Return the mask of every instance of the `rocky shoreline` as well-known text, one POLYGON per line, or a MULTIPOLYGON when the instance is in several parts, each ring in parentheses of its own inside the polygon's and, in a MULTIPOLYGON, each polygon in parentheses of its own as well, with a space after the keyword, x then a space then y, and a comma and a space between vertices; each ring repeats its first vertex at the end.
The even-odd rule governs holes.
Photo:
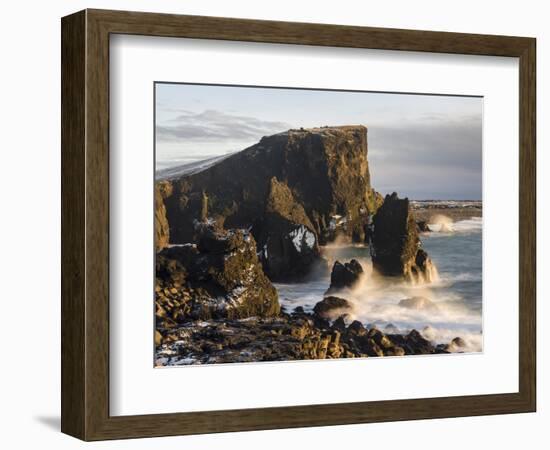
POLYGON ((463 341, 458 337, 447 344, 434 345, 414 329, 402 335, 350 320, 352 306, 345 297, 366 274, 358 260, 336 261, 332 268, 330 285, 310 313, 298 308, 290 312, 282 309, 273 282, 303 282, 313 271, 330 270, 320 251, 320 246, 336 241, 368 245, 374 270, 381 276, 414 284, 434 282, 438 272, 423 246, 419 235, 425 232, 408 200, 394 193, 383 197, 371 187, 367 151, 367 130, 363 125, 294 130, 264 138, 257 144, 202 170, 157 181, 155 194, 156 268, 155 302, 156 330, 156 366, 238 362, 398 356, 464 351, 463 341))
POLYGON ((331 323, 315 314, 308 314, 299 308, 290 314, 283 312, 274 318, 260 318, 254 317, 238 320, 216 320, 188 322, 174 329, 164 329, 157 332, 156 366, 169 366, 243 362, 284 361, 318 359, 359 358, 435 354, 440 354, 463 351, 464 342, 458 337, 448 344, 435 345, 425 338, 416 330, 412 330, 407 334, 388 334, 374 327, 367 329, 357 320, 346 326, 343 316, 331 323))
POLYGON ((437 220, 438 216, 445 216, 453 222, 470 219, 477 217, 482 217, 483 213, 482 203, 478 201, 453 202, 450 204, 447 202, 413 202, 411 204, 411 208, 418 222, 433 223, 437 220))

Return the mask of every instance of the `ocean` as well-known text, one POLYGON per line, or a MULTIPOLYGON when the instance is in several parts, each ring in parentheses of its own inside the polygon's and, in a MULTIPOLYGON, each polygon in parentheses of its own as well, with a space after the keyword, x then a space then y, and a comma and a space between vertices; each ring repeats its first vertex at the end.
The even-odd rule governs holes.
MULTIPOLYGON (((366 273, 353 290, 340 294, 352 303, 353 307, 345 322, 358 320, 368 327, 376 326, 380 330, 390 333, 407 333, 412 329, 418 330, 428 339, 438 344, 448 343, 457 336, 465 340, 467 352, 481 352, 483 347, 482 330, 482 217, 478 217, 454 222, 446 221, 430 224, 431 232, 421 234, 422 245, 438 269, 438 280, 429 284, 413 284, 380 276, 373 272, 368 247, 355 245, 330 245, 322 248, 322 253, 331 268, 335 260, 346 262, 355 257, 362 265, 366 273), (417 308, 406 307, 398 302, 418 296, 428 300, 415 303, 417 308)), ((275 283, 281 304, 288 313, 298 306, 302 306, 306 311, 311 311, 316 303, 321 300, 330 283, 330 274, 323 272, 304 283, 287 284, 275 283)))

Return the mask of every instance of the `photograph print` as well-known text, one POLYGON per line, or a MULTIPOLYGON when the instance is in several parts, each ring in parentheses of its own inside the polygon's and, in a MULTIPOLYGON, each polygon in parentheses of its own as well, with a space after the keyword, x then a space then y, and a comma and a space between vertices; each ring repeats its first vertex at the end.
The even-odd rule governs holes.
POLYGON ((483 351, 482 312, 482 97, 378 92, 173 83, 155 83, 155 268, 154 315, 155 367, 374 357, 444 356, 483 351))

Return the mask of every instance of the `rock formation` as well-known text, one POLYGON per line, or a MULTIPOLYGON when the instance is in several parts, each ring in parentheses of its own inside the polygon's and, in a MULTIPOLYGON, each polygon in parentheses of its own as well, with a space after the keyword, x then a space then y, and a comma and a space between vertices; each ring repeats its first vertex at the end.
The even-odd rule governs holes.
POLYGON ((172 191, 171 183, 161 182, 155 184, 155 216, 154 220, 155 238, 155 244, 156 252, 166 247, 169 243, 169 226, 166 215, 166 209, 164 203, 164 198, 171 195, 172 191))
POLYGON ((256 245, 253 237, 248 232, 241 230, 218 230, 203 224, 198 245, 186 245, 167 248, 157 254, 156 288, 157 319, 164 327, 194 319, 229 318, 265 317, 278 315, 280 309, 276 290, 264 273, 256 255, 256 245))
POLYGON ((369 212, 373 213, 380 202, 380 196, 371 188, 369 168, 367 157, 367 129, 363 126, 343 126, 293 130, 263 138, 259 143, 219 161, 206 169, 188 174, 176 175, 172 172, 171 178, 164 181, 172 186, 172 193, 164 199, 170 231, 170 242, 176 244, 193 242, 195 237, 194 220, 200 220, 206 194, 209 219, 226 228, 243 228, 254 227, 252 231, 257 239, 267 202, 270 197, 273 177, 288 188, 295 202, 301 205, 320 243, 325 243, 339 233, 357 241, 364 241, 364 229, 369 212))
POLYGON ((312 267, 319 260, 320 254, 315 231, 302 205, 295 200, 293 194, 286 184, 279 182, 274 176, 270 181, 269 192, 262 221, 256 227, 256 232, 259 256, 265 272, 271 280, 289 280, 302 278, 310 272, 312 267))
POLYGON ((372 254, 373 267, 379 273, 386 276, 401 276, 413 282, 430 282, 437 276, 437 272, 426 252, 420 248, 421 245, 414 216, 410 208, 408 199, 399 199, 396 193, 385 196, 384 202, 374 217, 374 230, 372 240, 373 249, 372 254))
POLYGON ((242 362, 281 361, 310 359, 361 358, 443 353, 454 351, 463 351, 463 342, 455 339, 450 343, 435 346, 414 329, 407 334, 387 334, 375 328, 366 329, 359 321, 353 321, 348 327, 340 318, 331 324, 327 321, 320 321, 310 314, 301 311, 290 314, 282 313, 278 316, 270 318, 252 318, 245 320, 212 320, 199 324, 189 322, 178 328, 172 329, 168 328, 158 331, 156 358, 156 366, 242 362))
POLYGON ((326 293, 328 294, 346 289, 350 289, 354 287, 364 272, 360 263, 357 260, 353 259, 349 262, 343 264, 338 261, 334 263, 331 274, 331 281, 330 286, 326 293))
POLYGON ((314 308, 314 313, 321 318, 330 320, 334 320, 343 314, 349 312, 352 308, 352 304, 345 299, 338 297, 332 296, 328 296, 321 301, 316 304, 314 308))

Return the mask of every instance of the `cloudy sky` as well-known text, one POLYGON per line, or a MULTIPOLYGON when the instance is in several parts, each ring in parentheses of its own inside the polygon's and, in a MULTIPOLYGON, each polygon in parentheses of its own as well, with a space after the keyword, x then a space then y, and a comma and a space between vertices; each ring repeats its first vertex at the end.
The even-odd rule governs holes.
POLYGON ((175 84, 156 84, 156 168, 159 170, 240 150, 256 143, 262 137, 292 128, 360 124, 368 127, 369 160, 373 187, 383 194, 394 191, 413 199, 481 199, 482 149, 482 98, 470 97, 284 89, 175 84))

